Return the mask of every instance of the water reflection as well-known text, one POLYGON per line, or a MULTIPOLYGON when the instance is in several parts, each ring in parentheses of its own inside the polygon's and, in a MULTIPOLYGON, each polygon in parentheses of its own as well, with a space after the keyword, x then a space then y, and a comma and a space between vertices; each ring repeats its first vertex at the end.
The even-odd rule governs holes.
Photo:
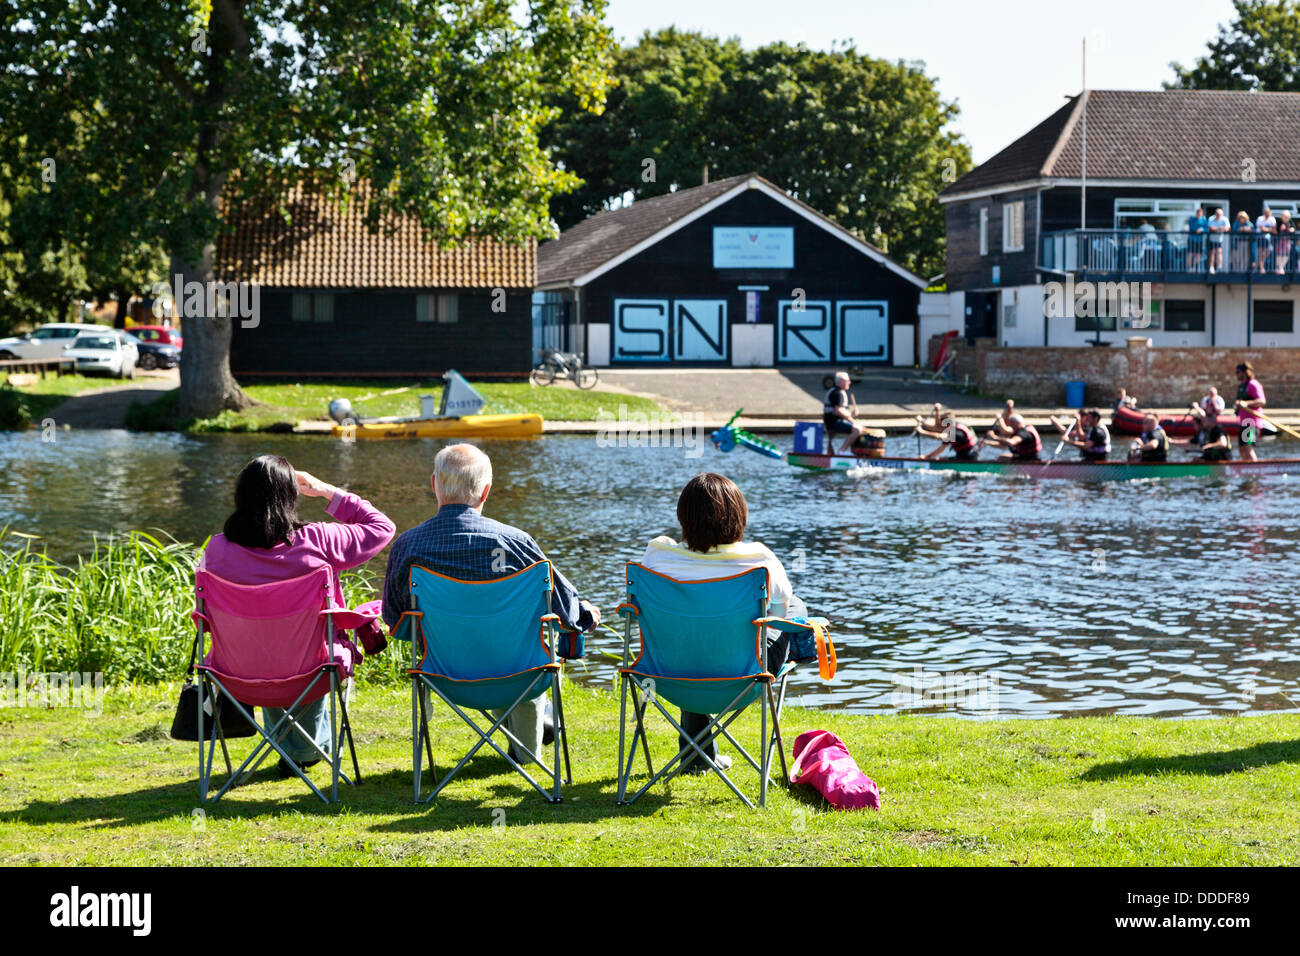
MULTIPOLYGON (((842 670, 833 685, 822 684, 806 667, 791 692, 802 703, 868 712, 906 710, 981 715, 963 701, 931 700, 915 692, 916 676, 986 675, 996 678, 998 714, 1038 716, 1096 713, 1191 715, 1290 708, 1300 701, 1300 649, 1293 586, 1300 507, 1300 483, 1281 478, 1153 481, 1089 485, 936 474, 815 475, 744 452, 687 458, 680 449, 598 448, 592 437, 549 437, 533 441, 486 443, 497 473, 488 513, 530 531, 590 599, 611 610, 621 597, 622 565, 639 557, 651 536, 676 532, 675 498, 684 480, 705 467, 726 472, 740 484, 751 504, 750 536, 768 544, 786 564, 800 596, 833 621, 842 670)), ((157 527, 183 540, 200 541, 221 526, 239 466, 258 453, 283 453, 298 466, 373 499, 404 529, 426 518, 435 508, 427 477, 438 442, 356 443, 289 436, 216 436, 207 438, 103 432, 60 434, 56 443, 42 444, 37 433, 0 435, 0 523, 45 536, 53 553, 64 559, 86 550, 94 533, 157 527)), ((610 682, 603 660, 591 658, 584 680, 610 682)), ((323 517, 323 504, 313 499, 303 509, 308 518, 323 517)), ((892 439, 891 453, 912 453, 912 442, 892 439)))

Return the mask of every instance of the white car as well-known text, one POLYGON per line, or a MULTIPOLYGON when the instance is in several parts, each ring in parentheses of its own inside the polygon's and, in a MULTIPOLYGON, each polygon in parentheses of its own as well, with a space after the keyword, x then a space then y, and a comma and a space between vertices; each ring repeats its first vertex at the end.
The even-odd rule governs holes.
POLYGON ((101 327, 102 331, 84 332, 76 337, 71 346, 62 353, 64 357, 74 359, 76 371, 82 374, 103 373, 122 378, 134 378, 139 351, 127 335, 115 330, 101 327))
POLYGON ((24 335, 0 339, 0 360, 23 359, 58 359, 78 336, 84 333, 112 331, 105 326, 81 323, 53 323, 43 325, 24 335))

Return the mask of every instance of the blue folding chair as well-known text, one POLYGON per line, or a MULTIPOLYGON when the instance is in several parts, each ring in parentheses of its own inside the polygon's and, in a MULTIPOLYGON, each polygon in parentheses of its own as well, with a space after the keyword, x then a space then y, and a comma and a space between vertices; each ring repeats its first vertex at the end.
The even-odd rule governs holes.
POLYGON ((774 745, 780 756, 783 778, 788 778, 779 719, 793 662, 786 662, 775 675, 768 670, 766 626, 792 632, 828 623, 820 617, 804 623, 768 616, 768 571, 761 567, 732 576, 693 582, 680 581, 630 562, 626 570, 626 602, 617 609, 625 619, 623 660, 619 670, 621 684, 618 804, 632 804, 660 780, 669 781, 681 771, 685 757, 693 755, 712 769, 747 806, 755 806, 700 746, 716 728, 760 775, 760 806, 765 806, 774 745), (648 704, 653 704, 687 743, 657 774, 652 767, 643 719, 648 704), (760 760, 755 760, 728 731, 729 725, 753 702, 760 701, 760 760), (686 711, 716 716, 692 739, 661 703, 662 699, 686 711), (638 741, 643 749, 650 780, 630 797, 627 792, 638 741), (628 693, 631 697, 635 731, 630 751, 626 746, 628 693), (638 624, 640 643, 636 658, 632 659, 632 625, 638 624))
POLYGON ((416 565, 411 568, 409 579, 411 609, 403 613, 393 633, 395 639, 412 641, 412 730, 415 803, 432 801, 485 743, 490 746, 551 803, 561 802, 560 749, 564 749, 565 783, 572 783, 560 688, 560 666, 556 654, 556 632, 561 619, 549 611, 553 586, 550 563, 543 560, 509 576, 487 581, 462 581, 416 565), (448 705, 478 735, 475 744, 427 796, 422 796, 422 755, 427 755, 431 771, 434 763, 428 725, 430 691, 448 705), (551 689, 555 718, 553 767, 548 769, 539 756, 510 732, 506 722, 517 706, 544 693, 551 689), (501 730, 527 765, 535 763, 548 771, 550 793, 491 738, 501 730), (478 711, 490 726, 485 731, 466 711, 478 711), (505 711, 498 719, 489 715, 488 710, 505 711))

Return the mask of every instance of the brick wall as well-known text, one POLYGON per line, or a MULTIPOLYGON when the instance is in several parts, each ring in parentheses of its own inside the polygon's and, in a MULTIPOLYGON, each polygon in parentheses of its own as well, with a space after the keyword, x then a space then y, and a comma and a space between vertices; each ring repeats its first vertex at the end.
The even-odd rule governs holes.
POLYGON ((1230 406, 1236 393, 1235 364, 1246 359, 1252 363, 1273 407, 1300 407, 1300 349, 1156 348, 1146 346, 1147 339, 1131 339, 1127 347, 997 347, 988 339, 962 348, 955 363, 954 376, 959 382, 966 374, 982 393, 1000 397, 1012 397, 1024 404, 1063 405, 1066 381, 1082 380, 1087 384, 1085 402, 1104 407, 1111 405, 1118 387, 1124 387, 1144 405, 1155 407, 1179 407, 1199 399, 1211 384, 1217 387, 1230 406))

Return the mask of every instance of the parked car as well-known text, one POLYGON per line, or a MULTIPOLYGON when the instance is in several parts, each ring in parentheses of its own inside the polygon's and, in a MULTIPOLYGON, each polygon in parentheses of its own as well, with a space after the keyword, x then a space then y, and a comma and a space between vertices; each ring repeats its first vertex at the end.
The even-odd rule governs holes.
POLYGON ((179 349, 183 348, 183 338, 176 329, 168 327, 151 325, 135 325, 126 330, 145 343, 157 342, 163 344, 172 345, 179 349))
POLYGON ((25 359, 55 359, 61 357, 65 349, 81 334, 110 331, 106 326, 81 323, 49 323, 23 335, 0 339, 0 360, 25 359))
POLYGON ((102 331, 82 333, 62 355, 75 360, 76 371, 83 374, 103 373, 122 378, 134 378, 138 356, 137 349, 130 335, 111 329, 101 327, 102 331))
POLYGON ((169 369, 177 366, 180 360, 181 350, 178 346, 158 340, 142 340, 137 337, 133 328, 126 336, 136 348, 138 354, 137 367, 142 370, 169 369))

